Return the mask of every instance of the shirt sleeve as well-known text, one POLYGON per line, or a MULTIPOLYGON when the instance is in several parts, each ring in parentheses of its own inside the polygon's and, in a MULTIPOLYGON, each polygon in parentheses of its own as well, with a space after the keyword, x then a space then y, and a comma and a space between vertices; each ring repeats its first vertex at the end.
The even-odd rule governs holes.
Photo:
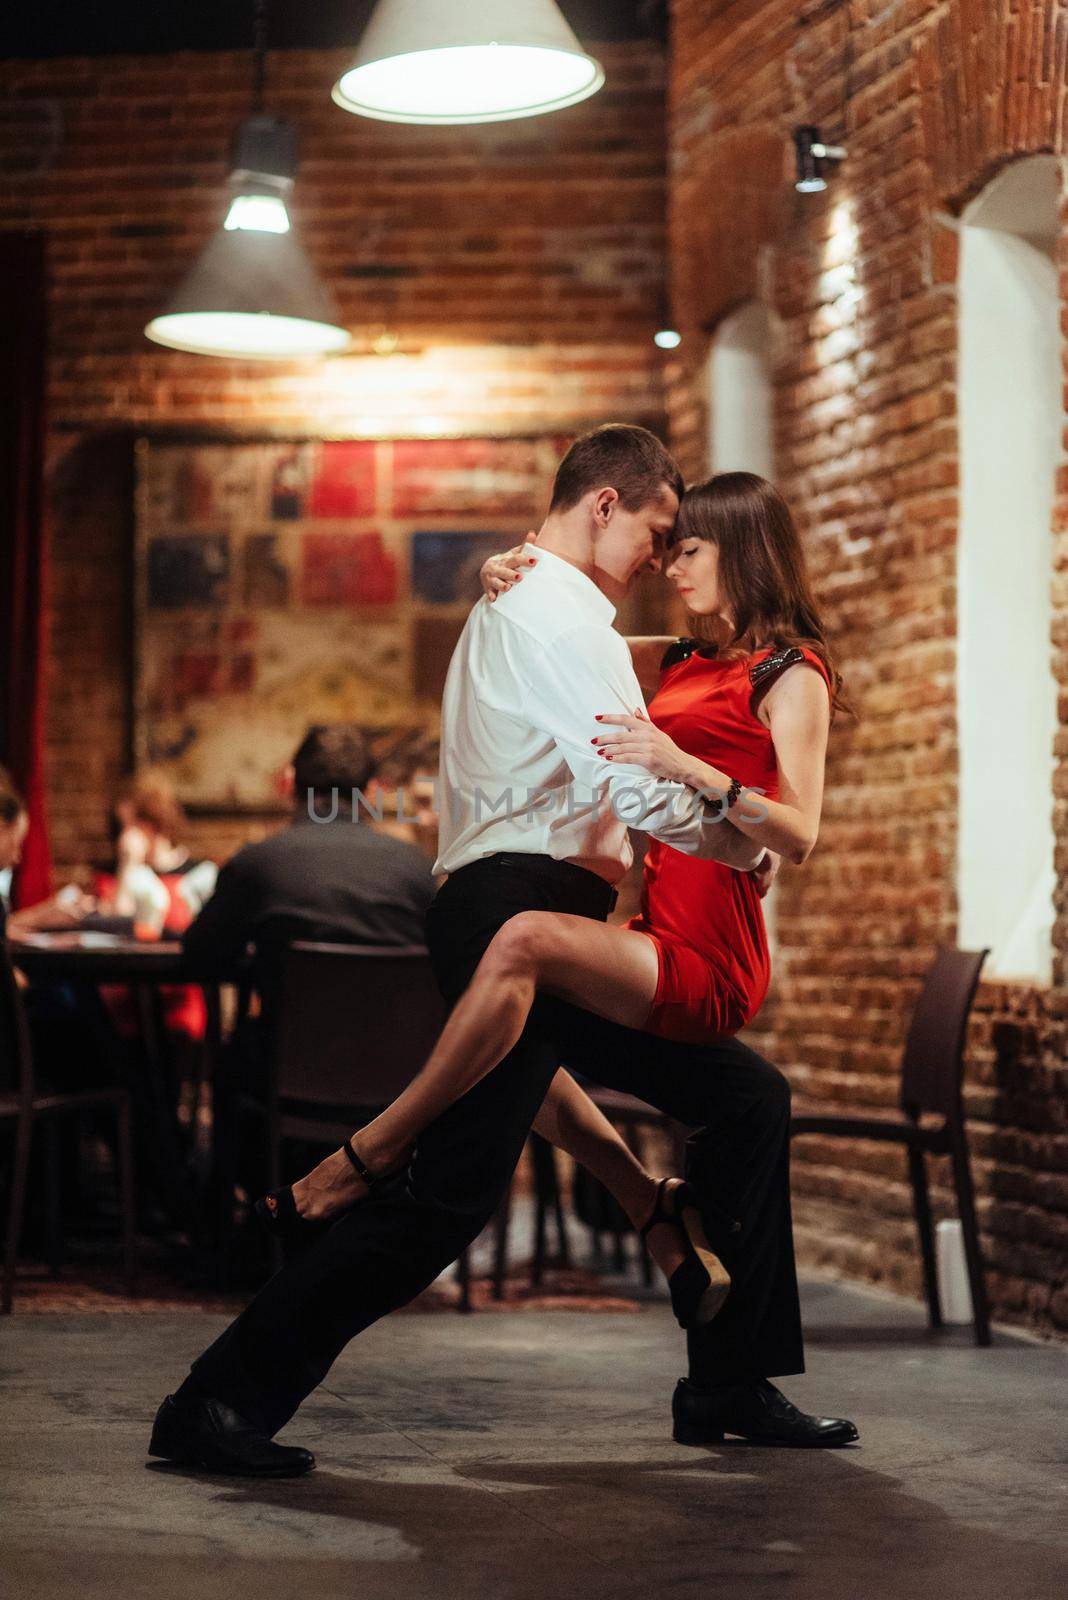
POLYGON ((583 624, 562 631, 549 645, 539 646, 529 661, 529 679, 522 704, 523 718, 552 738, 575 778, 579 802, 611 807, 620 821, 687 854, 713 859, 747 871, 764 851, 718 815, 719 810, 683 784, 659 779, 637 765, 606 760, 591 743, 599 730, 597 713, 634 713, 645 706, 624 640, 610 628, 583 624))

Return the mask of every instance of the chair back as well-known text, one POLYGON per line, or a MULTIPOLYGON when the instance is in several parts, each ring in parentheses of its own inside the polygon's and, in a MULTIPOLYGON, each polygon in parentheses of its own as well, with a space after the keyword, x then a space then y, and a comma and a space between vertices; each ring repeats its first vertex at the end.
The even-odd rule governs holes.
POLYGON ((283 963, 280 1004, 276 1014, 276 1094, 280 1100, 295 1100, 321 1106, 376 1108, 389 1104, 423 1066, 444 1024, 446 1012, 426 950, 421 947, 375 947, 296 942, 287 949, 283 963))
POLYGON ((951 1116, 960 1105, 967 1024, 983 964, 989 950, 965 951, 952 947, 939 947, 914 1010, 905 1045, 902 1066, 901 1105, 907 1114, 930 1112, 951 1116))
POLYGON ((24 1101, 32 1100, 34 1089, 32 1056, 28 1021, 6 940, 0 935, 0 1096, 17 1096, 24 1101))

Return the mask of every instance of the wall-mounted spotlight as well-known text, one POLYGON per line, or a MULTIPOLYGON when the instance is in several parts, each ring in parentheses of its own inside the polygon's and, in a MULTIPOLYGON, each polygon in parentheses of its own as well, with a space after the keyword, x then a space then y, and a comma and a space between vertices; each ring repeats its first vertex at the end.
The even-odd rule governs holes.
POLYGON ((802 193, 814 193, 826 190, 827 182, 824 172, 824 163, 828 161, 839 162, 847 156, 846 147, 824 144, 817 126, 806 125, 796 128, 793 133, 796 155, 796 175, 795 188, 802 193))
POLYGON ((682 344, 682 335, 673 318, 668 295, 665 289, 658 297, 656 320, 653 324, 653 342, 660 350, 671 351, 676 349, 682 344))

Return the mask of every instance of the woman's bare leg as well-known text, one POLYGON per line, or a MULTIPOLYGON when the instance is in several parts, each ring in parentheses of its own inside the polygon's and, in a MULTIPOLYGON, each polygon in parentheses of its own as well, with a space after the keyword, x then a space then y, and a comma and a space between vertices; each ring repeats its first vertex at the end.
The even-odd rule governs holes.
MULTIPOLYGON (((612 1124, 566 1070, 558 1069, 533 1128, 590 1172, 617 1200, 636 1229, 644 1225, 654 1206, 659 1181, 646 1170, 612 1124)), ((650 1229, 647 1240, 651 1255, 668 1279, 685 1258, 678 1227, 662 1223, 650 1229)))
MULTIPOLYGON (((539 988, 631 1028, 643 1026, 656 991, 658 963, 654 942, 644 934, 565 913, 527 911, 508 919, 491 940, 468 986, 454 1008, 424 1068, 387 1109, 358 1132, 357 1153, 372 1173, 388 1171, 404 1159, 421 1130, 476 1084, 509 1053, 521 1035, 539 988)), ((343 1151, 338 1150, 292 1187, 298 1213, 309 1218, 329 1218, 368 1192, 343 1151)))

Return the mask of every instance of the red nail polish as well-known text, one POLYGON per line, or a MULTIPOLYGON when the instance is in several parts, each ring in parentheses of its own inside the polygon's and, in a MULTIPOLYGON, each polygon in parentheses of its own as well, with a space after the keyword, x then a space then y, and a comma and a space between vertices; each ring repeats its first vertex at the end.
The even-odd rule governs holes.
POLYGON ((594 719, 599 721, 603 719, 603 714, 596 714, 594 719))

